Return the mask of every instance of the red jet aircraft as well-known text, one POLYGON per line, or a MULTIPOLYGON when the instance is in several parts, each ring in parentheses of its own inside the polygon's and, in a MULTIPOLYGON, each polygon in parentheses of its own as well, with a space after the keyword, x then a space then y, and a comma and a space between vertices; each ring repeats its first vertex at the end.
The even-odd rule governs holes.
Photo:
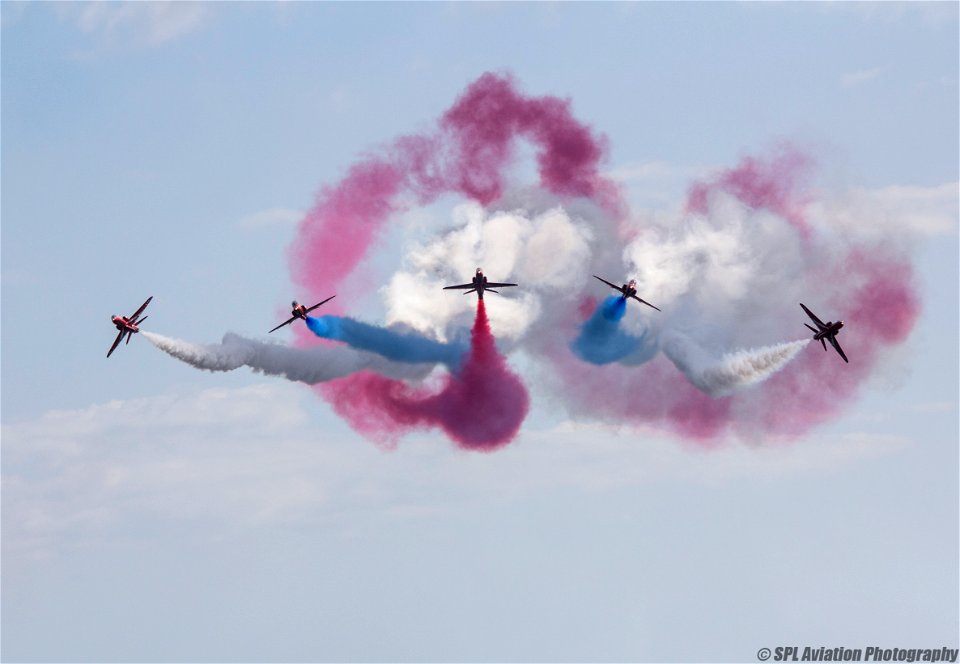
POLYGON ((839 321, 835 322, 829 321, 826 324, 817 317, 802 303, 799 304, 817 326, 818 330, 805 323, 805 326, 814 333, 813 340, 820 340, 826 352, 826 341, 829 341, 834 348, 844 361, 848 362, 847 358, 836 338, 837 334, 844 325, 843 321, 839 321))
POLYGON ((593 274, 594 277, 621 293, 622 299, 632 298, 657 310, 657 311, 661 311, 659 308, 642 299, 637 296, 636 281, 631 279, 630 282, 619 287, 612 283, 593 274))
POLYGON ((477 292, 479 300, 483 300, 483 293, 486 291, 497 293, 492 287, 500 288, 501 287, 511 287, 518 284, 508 283, 489 282, 487 278, 483 273, 481 268, 478 267, 471 283, 444 287, 445 290, 450 289, 460 289, 465 290, 464 294, 468 294, 472 292, 477 292))
POLYGON ((140 319, 137 318, 145 309, 152 299, 151 295, 140 307, 135 313, 128 317, 113 315, 111 321, 119 331, 118 335, 113 344, 108 352, 107 357, 111 355, 121 342, 126 335, 127 345, 132 334, 139 332, 139 324, 146 320, 147 316, 140 319))
POLYGON ((307 314, 335 297, 334 295, 308 308, 294 300, 292 303, 292 317, 274 328, 267 333, 271 333, 282 327, 291 323, 297 319, 306 319, 307 314))

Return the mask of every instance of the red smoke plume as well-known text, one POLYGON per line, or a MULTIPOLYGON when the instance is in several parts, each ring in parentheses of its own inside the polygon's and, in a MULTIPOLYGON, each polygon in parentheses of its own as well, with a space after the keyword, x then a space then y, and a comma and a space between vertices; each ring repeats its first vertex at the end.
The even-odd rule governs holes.
POLYGON ((478 301, 477 313, 471 336, 471 345, 459 371, 445 377, 442 388, 435 392, 371 373, 358 374, 322 385, 319 389, 331 402, 335 410, 358 430, 389 446, 406 430, 439 426, 462 448, 483 451, 492 451, 506 444, 516 435, 529 407, 528 393, 520 378, 510 370, 505 359, 498 351, 491 333, 483 301, 478 301))

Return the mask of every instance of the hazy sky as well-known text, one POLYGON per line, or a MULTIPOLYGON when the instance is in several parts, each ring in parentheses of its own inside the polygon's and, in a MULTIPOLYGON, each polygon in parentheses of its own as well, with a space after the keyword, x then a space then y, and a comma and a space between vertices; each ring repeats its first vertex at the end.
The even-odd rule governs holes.
MULTIPOLYGON (((933 647, 958 646, 958 160, 958 13, 957 3, 536 3, 216 3, 2 3, 2 658, 6 661, 424 661, 428 660, 755 661, 757 649, 779 645, 933 647), (138 337, 107 361, 111 313, 128 314, 151 294, 149 329, 202 343, 219 341, 226 330, 262 338, 294 296, 286 254, 301 214, 364 153, 429 125, 484 71, 510 71, 525 94, 569 97, 574 115, 609 140, 608 174, 621 182, 635 211, 675 210, 693 181, 787 140, 815 156, 820 189, 877 205, 875 232, 908 250, 916 270, 923 312, 910 338, 887 357, 843 416, 795 440, 728 440, 709 452, 659 431, 569 418, 531 385, 533 410, 515 442, 493 455, 463 452, 438 433, 411 434, 388 453, 356 434, 305 386, 247 372, 203 373, 169 358, 138 337)), ((382 305, 375 292, 348 311, 370 322, 382 321, 382 305)))

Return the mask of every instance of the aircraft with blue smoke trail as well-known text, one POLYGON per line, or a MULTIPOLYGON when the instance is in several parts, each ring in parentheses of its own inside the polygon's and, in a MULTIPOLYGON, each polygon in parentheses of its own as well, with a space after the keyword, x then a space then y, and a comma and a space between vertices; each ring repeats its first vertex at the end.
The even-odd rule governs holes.
POLYGON ((141 319, 137 319, 151 301, 153 296, 150 296, 136 311, 135 313, 128 317, 113 315, 111 321, 119 331, 118 335, 107 354, 108 359, 114 351, 125 337, 128 345, 131 335, 139 332, 139 324, 149 317, 145 316, 141 319))
POLYGON ((612 283, 593 274, 594 277, 621 293, 621 297, 624 299, 632 298, 657 310, 657 311, 661 311, 659 308, 642 299, 637 296, 636 281, 632 279, 628 284, 624 284, 619 287, 612 283))
POLYGON ((818 330, 805 323, 805 327, 814 332, 813 340, 820 340, 826 352, 826 341, 829 341, 844 361, 848 363, 847 357, 836 339, 836 335, 843 326, 843 321, 831 322, 824 323, 816 316, 802 303, 799 304, 817 326, 818 330))
POLYGON ((334 295, 308 308, 294 300, 292 302, 292 317, 269 331, 268 333, 271 333, 284 326, 289 324, 298 319, 306 320, 307 314, 324 304, 335 297, 334 295))
POLYGON ((453 289, 467 289, 464 294, 473 292, 477 292, 479 300, 483 300, 483 295, 485 291, 495 293, 499 293, 492 288, 510 287, 517 286, 517 284, 507 283, 489 282, 487 278, 483 273, 481 268, 478 267, 471 283, 444 287, 444 290, 453 289))

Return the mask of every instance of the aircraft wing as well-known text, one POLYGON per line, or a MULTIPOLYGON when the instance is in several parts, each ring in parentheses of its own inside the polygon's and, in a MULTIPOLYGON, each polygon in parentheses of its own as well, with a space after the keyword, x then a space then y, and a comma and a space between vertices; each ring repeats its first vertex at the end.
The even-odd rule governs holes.
POLYGON ((121 330, 115 340, 107 354, 108 359, 114 351, 118 346, 122 340, 125 330, 121 330))
POLYGON ((296 317, 291 317, 291 318, 280 324, 274 328, 267 333, 271 333, 284 326, 289 324, 295 320, 296 320, 296 317))
POLYGON ((132 321, 135 320, 138 315, 142 313, 151 301, 153 296, 150 296, 140 307, 137 311, 128 318, 132 321))
POLYGON ((632 298, 657 310, 657 311, 661 311, 659 308, 644 300, 633 294, 632 298))
POLYGON ((307 314, 315 309, 329 301, 335 297, 335 295, 331 296, 307 309, 306 310, 307 314))
POLYGON ((818 318, 802 303, 799 304, 807 314, 818 326, 821 330, 826 327, 824 323, 818 318))
POLYGON ((595 275, 592 275, 596 278, 602 282, 615 289, 616 290, 621 291, 621 287, 614 284, 610 282, 595 275))
POLYGON ((472 289, 476 287, 476 285, 472 283, 467 284, 457 285, 448 286, 443 288, 444 290, 451 289, 472 289))
POLYGON ((518 284, 508 283, 487 282, 484 287, 488 289, 491 287, 506 287, 515 286, 518 284))
POLYGON ((836 336, 831 336, 830 341, 833 346, 845 362, 849 362, 844 352, 835 337, 836 336))

